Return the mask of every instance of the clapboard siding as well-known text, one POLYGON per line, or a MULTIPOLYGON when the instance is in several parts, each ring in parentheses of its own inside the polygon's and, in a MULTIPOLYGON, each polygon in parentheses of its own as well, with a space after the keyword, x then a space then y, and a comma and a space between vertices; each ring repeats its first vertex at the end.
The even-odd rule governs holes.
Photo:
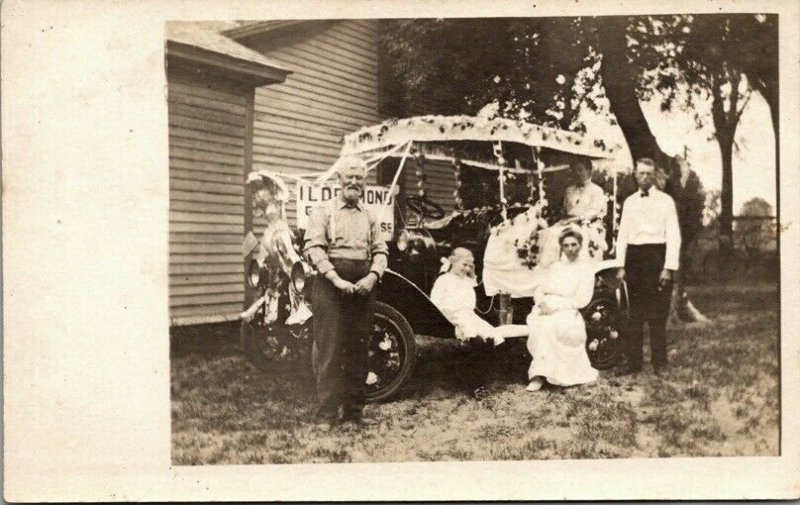
POLYGON ((175 139, 197 140, 203 142, 211 142, 216 144, 233 146, 237 148, 241 148, 244 147, 244 138, 240 137, 220 135, 221 134, 209 134, 203 131, 193 130, 185 128, 176 127, 170 128, 170 140, 175 139))
POLYGON ((224 243, 240 245, 242 242, 242 237, 240 233, 226 235, 222 234, 187 233, 181 233, 171 232, 169 235, 170 244, 198 243, 202 244, 207 243, 217 243, 222 244, 224 243))
POLYGON ((229 273, 231 274, 236 273, 242 275, 244 274, 244 262, 238 262, 234 264, 215 265, 199 264, 169 264, 169 274, 171 278, 175 276, 202 275, 216 275, 229 273))
POLYGON ((183 128, 203 132, 219 134, 221 137, 218 141, 222 143, 225 137, 239 137, 243 138, 244 129, 222 123, 207 121, 170 114, 169 121, 169 126, 171 130, 175 127, 183 128))
POLYGON ((207 110, 215 110, 240 115, 245 113, 245 106, 241 104, 232 103, 224 101, 211 99, 208 97, 196 96, 176 91, 171 92, 168 99, 170 103, 201 107, 207 110))
MULTIPOLYGON (((252 47, 294 71, 284 83, 256 89, 254 111, 253 168, 270 170, 299 175, 313 175, 326 171, 338 157, 343 136, 363 126, 378 123, 381 119, 377 110, 377 21, 344 20, 333 24, 318 32, 280 47, 275 47, 266 42, 261 49, 256 41, 252 47)), ((296 224, 295 216, 296 202, 292 199, 287 205, 287 214, 291 225, 296 224)), ((263 221, 257 219, 254 224, 257 232, 263 228, 263 221)))
POLYGON ((240 94, 231 92, 228 90, 205 87, 195 82, 190 82, 184 81, 180 82, 173 80, 168 83, 169 98, 171 99, 176 95, 185 95, 205 98, 214 101, 235 104, 240 106, 246 109, 246 98, 240 94))
MULTIPOLYGON (((426 193, 426 197, 442 206, 447 215, 455 209, 454 192, 456 188, 454 175, 452 165, 448 162, 429 160, 425 164, 423 170, 425 177, 424 189, 426 193)), ((418 178, 416 174, 416 168, 413 162, 407 162, 404 168, 405 176, 405 186, 407 194, 417 194, 418 189, 417 186, 418 178)))
POLYGON ((230 316, 242 312, 242 302, 226 303, 217 301, 211 302, 204 300, 202 301, 193 301, 185 306, 176 306, 171 303, 170 310, 171 317, 174 319, 179 318, 183 318, 200 321, 203 316, 208 316, 207 322, 219 322, 218 316, 230 316), (208 307, 208 312, 198 311, 197 306, 208 307))
POLYGON ((208 318, 226 318, 241 311, 244 303, 244 267, 241 255, 241 242, 244 232, 244 190, 247 107, 246 98, 233 88, 217 85, 212 89, 171 74, 168 86, 170 203, 169 220, 169 303, 171 316, 186 321, 208 318))
POLYGON ((241 156, 243 145, 236 145, 218 141, 218 138, 195 138, 192 136, 173 135, 169 137, 170 147, 184 148, 196 151, 201 151, 213 153, 219 153, 237 156, 241 156))
POLYGON ((237 284, 241 283, 242 275, 238 273, 232 274, 216 274, 206 275, 198 274, 176 275, 170 276, 170 286, 176 286, 200 285, 205 284, 211 285, 220 284, 237 284))

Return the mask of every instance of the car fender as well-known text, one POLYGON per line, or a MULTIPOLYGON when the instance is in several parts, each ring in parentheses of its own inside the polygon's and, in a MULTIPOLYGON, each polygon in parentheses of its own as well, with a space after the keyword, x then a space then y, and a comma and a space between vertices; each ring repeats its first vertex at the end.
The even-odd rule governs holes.
POLYGON ((595 274, 595 294, 599 291, 609 291, 614 294, 617 303, 618 309, 624 316, 628 314, 629 304, 627 286, 624 281, 618 284, 616 278, 617 272, 620 267, 616 260, 611 259, 597 262, 594 268, 595 274))
POLYGON ((426 294, 404 276, 392 270, 387 269, 379 284, 376 299, 396 309, 404 316, 411 326, 415 334, 420 334, 445 338, 452 337, 456 334, 454 327, 434 304, 426 294))

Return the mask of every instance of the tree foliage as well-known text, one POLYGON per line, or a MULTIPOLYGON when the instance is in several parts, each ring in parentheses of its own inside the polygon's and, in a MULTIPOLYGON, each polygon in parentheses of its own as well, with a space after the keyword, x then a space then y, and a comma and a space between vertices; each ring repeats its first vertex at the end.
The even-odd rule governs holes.
POLYGON ((579 18, 491 18, 483 19, 395 20, 386 22, 381 42, 393 74, 402 83, 398 93, 405 95, 405 100, 395 99, 395 115, 406 115, 422 113, 456 114, 474 114, 489 102, 499 103, 499 115, 512 118, 527 117, 539 123, 580 131, 583 127, 577 120, 580 106, 599 107, 599 98, 591 70, 597 59, 590 51, 588 40, 575 35, 583 32, 583 20, 579 18))
POLYGON ((777 68, 775 58, 766 58, 761 46, 770 30, 772 17, 750 14, 727 14, 723 15, 692 15, 648 17, 639 22, 641 37, 639 60, 644 68, 642 86, 650 95, 659 94, 663 110, 670 110, 676 105, 692 112, 699 128, 709 121, 713 125, 715 138, 719 146, 722 161, 721 208, 719 223, 720 248, 724 255, 730 256, 733 245, 733 194, 732 161, 738 123, 754 89, 752 82, 756 82, 756 89, 763 93, 771 92, 770 62, 777 68), (710 102, 710 113, 705 112, 702 104, 710 102))

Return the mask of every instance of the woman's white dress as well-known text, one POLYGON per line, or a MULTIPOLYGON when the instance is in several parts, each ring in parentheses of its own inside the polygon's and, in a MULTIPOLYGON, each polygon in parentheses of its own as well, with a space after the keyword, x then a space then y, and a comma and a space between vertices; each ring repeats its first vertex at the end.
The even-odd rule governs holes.
POLYGON ((474 289, 476 282, 472 277, 460 277, 450 272, 440 275, 434 284, 431 294, 431 299, 434 304, 456 328, 456 337, 463 341, 477 336, 484 339, 493 338, 499 340, 494 327, 475 313, 476 297, 474 289))
POLYGON ((542 273, 541 281, 534 294, 536 304, 527 320, 530 333, 527 342, 527 347, 533 358, 528 373, 529 379, 540 375, 553 385, 565 386, 588 383, 597 379, 598 371, 592 368, 585 349, 586 335, 585 323, 578 310, 591 302, 594 286, 594 271, 588 263, 579 260, 573 263, 563 260, 555 263, 542 273), (542 302, 555 311, 549 314, 542 313, 542 302))

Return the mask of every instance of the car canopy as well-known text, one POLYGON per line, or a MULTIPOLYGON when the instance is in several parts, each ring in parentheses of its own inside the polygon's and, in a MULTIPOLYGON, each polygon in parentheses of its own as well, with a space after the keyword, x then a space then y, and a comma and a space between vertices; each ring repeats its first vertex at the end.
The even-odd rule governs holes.
POLYGON ((341 155, 360 154, 385 149, 390 149, 411 142, 439 142, 468 141, 516 143, 535 148, 543 148, 597 159, 613 158, 616 149, 606 145, 602 139, 592 138, 582 134, 524 122, 501 118, 489 119, 467 116, 435 116, 429 115, 397 119, 390 119, 374 126, 365 127, 344 137, 341 155))

